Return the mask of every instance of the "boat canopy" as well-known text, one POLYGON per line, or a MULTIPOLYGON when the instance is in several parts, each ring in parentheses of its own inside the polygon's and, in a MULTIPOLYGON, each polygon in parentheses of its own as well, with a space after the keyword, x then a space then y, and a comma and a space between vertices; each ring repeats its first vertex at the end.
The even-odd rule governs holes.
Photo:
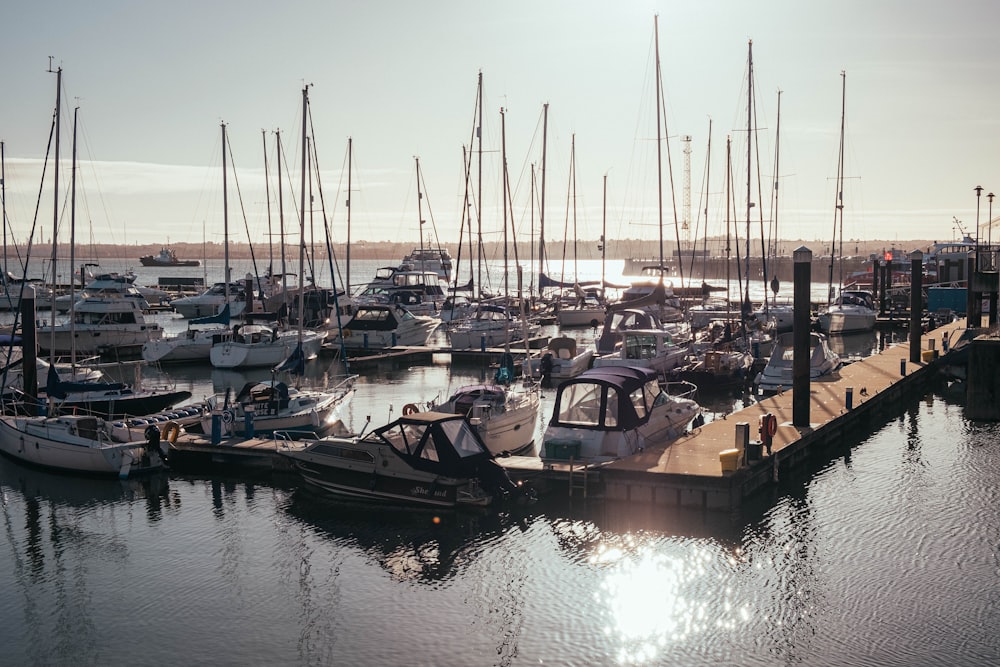
POLYGON ((404 416, 375 431, 365 438, 381 440, 390 445, 395 453, 415 469, 452 477, 470 477, 478 475, 483 464, 492 461, 492 456, 474 429, 462 415, 436 412, 421 412, 404 416))
POLYGON ((637 428, 648 422, 650 413, 654 406, 665 400, 656 372, 651 369, 626 365, 622 366, 600 366, 585 371, 578 376, 562 383, 558 389, 550 426, 564 426, 574 428, 591 428, 596 430, 625 431, 637 428))

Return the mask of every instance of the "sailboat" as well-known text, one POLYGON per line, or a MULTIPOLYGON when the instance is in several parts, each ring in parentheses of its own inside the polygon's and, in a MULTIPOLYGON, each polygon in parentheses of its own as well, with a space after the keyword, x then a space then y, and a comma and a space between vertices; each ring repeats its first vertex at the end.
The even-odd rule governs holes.
MULTIPOLYGON (((825 334, 836 334, 873 331, 877 316, 871 293, 861 290, 843 290, 843 265, 841 261, 841 291, 836 300, 828 304, 825 310, 818 315, 818 325, 825 334)), ((842 82, 842 107, 837 178, 837 194, 834 212, 834 231, 831 249, 837 248, 839 239, 839 250, 838 255, 843 256, 843 206, 845 108, 846 110, 846 72, 841 72, 842 82)), ((829 295, 833 294, 834 253, 831 252, 829 271, 829 295)))
MULTIPOLYGON (((431 410, 463 414, 473 424, 489 451, 495 455, 523 452, 533 447, 540 403, 540 387, 532 378, 530 371, 523 373, 520 383, 516 383, 514 360, 510 350, 511 340, 509 336, 492 384, 476 384, 462 387, 445 401, 437 405, 431 405, 431 410)), ((506 249, 508 233, 508 201, 509 186, 506 155, 504 112, 501 109, 502 139, 502 188, 504 204, 504 244, 506 249)), ((524 341, 526 357, 530 354, 527 316, 523 299, 519 298, 521 333, 520 339, 524 341)), ((523 283, 522 268, 517 266, 518 293, 520 296, 523 283)), ((504 270, 506 287, 507 266, 505 254, 504 270)))
MULTIPOLYGON (((158 430, 149 431, 143 441, 124 441, 117 437, 111 423, 93 415, 29 416, 0 416, 0 453, 25 463, 76 473, 118 475, 121 479, 137 473, 163 468, 158 430)), ((61 92, 62 69, 58 68, 55 72, 57 76, 57 96, 54 116, 53 225, 51 269, 54 284, 57 275, 56 261, 58 238, 58 221, 60 208, 59 163, 61 92)), ((28 348, 26 361, 30 365, 34 364, 35 351, 28 348)), ((35 387, 27 387, 27 393, 30 399, 35 394, 35 387)), ((37 403, 27 403, 25 408, 32 411, 37 407, 37 403)), ((33 326, 33 321, 25 326, 33 326)))
POLYGON ((571 287, 571 295, 568 299, 564 298, 559 305, 557 313, 557 321, 561 327, 589 326, 595 329, 605 321, 605 307, 603 301, 603 289, 589 289, 585 288, 595 283, 580 283, 577 271, 577 235, 576 184, 575 153, 575 133, 571 141, 571 157, 570 162, 573 229, 574 267, 574 281, 571 287))
MULTIPOLYGON (((209 351, 209 358, 213 367, 230 369, 274 366, 280 363, 300 346, 305 359, 315 358, 319 353, 327 332, 315 331, 304 332, 300 319, 299 331, 283 331, 274 325, 249 323, 234 326, 232 330, 220 335, 209 351)), ((226 182, 226 126, 222 123, 223 159, 224 215, 228 238, 228 208, 225 204, 226 200, 225 186, 226 182)), ((302 242, 304 246, 304 209, 302 215, 302 242)), ((227 260, 225 285, 229 282, 229 269, 227 260)), ((302 256, 300 255, 300 277, 302 274, 302 256)))

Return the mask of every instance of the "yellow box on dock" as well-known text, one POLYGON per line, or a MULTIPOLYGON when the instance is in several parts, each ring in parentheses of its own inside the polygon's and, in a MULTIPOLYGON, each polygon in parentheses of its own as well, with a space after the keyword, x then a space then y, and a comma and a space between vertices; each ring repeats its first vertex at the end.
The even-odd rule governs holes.
POLYGON ((933 361, 937 358, 938 354, 937 349, 927 349, 921 351, 921 362, 928 363, 933 361))
POLYGON ((740 450, 736 449, 728 449, 720 452, 719 456, 722 472, 735 472, 739 467, 740 450))

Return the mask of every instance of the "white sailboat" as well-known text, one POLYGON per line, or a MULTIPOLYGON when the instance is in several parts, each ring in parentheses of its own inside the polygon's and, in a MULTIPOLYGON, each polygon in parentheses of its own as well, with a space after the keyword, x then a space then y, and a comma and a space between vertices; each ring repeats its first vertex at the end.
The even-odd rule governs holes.
MULTIPOLYGON (((818 319, 819 328, 825 333, 832 334, 862 332, 874 330, 877 314, 871 294, 861 291, 843 290, 835 300, 828 303, 826 309, 819 314, 818 319)), ((842 82, 842 106, 837 181, 837 192, 834 213, 834 224, 833 247, 837 247, 839 239, 839 256, 843 258, 843 224, 844 142, 846 97, 846 72, 841 72, 842 82)), ((829 269, 829 295, 833 295, 834 253, 831 253, 829 269)), ((843 264, 841 259, 840 272, 840 283, 843 289, 843 264)))
MULTIPOLYGON (((116 436, 110 423, 100 418, 89 415, 68 415, 64 416, 0 416, 0 452, 21 462, 69 472, 93 474, 114 474, 124 478, 139 472, 162 468, 163 462, 159 446, 158 431, 148 434, 144 441, 124 441, 116 436)), ((61 87, 62 72, 60 68, 55 71, 57 78, 57 91, 55 112, 53 117, 55 141, 53 179, 53 227, 51 264, 53 283, 56 277, 56 259, 58 239, 58 218, 60 209, 59 166, 61 87)), ((28 389, 29 399, 34 397, 36 386, 28 389)), ((34 350, 29 350, 28 362, 33 364, 34 350)))

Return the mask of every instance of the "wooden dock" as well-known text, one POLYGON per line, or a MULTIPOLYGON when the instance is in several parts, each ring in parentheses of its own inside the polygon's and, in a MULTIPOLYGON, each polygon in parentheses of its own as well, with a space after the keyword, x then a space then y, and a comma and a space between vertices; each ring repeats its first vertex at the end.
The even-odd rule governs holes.
MULTIPOLYGON (((925 389, 935 376, 931 369, 938 361, 927 360, 915 364, 909 361, 909 343, 890 346, 879 353, 847 365, 831 376, 812 382, 810 386, 810 424, 806 427, 793 426, 792 391, 764 398, 755 404, 698 428, 669 445, 650 448, 638 454, 603 465, 600 472, 604 498, 609 500, 647 503, 656 506, 671 506, 721 510, 737 510, 744 499, 803 463, 811 456, 841 445, 850 432, 862 432, 886 414, 895 414, 903 397, 925 389), (720 453, 737 447, 736 424, 743 422, 749 423, 751 441, 758 439, 758 419, 767 412, 776 416, 778 424, 770 455, 765 452, 760 461, 742 461, 738 470, 724 472, 720 453), (847 406, 848 387, 852 390, 852 407, 847 406)), ((923 337, 923 349, 927 349, 930 338, 941 351, 943 336, 953 341, 965 330, 965 319, 942 326, 923 337)))
POLYGON ((292 471, 291 460, 279 453, 283 441, 271 437, 261 438, 226 437, 217 444, 212 444, 210 436, 201 434, 181 434, 170 446, 167 463, 173 468, 208 468, 222 465, 227 468, 254 469, 262 471, 292 471))

